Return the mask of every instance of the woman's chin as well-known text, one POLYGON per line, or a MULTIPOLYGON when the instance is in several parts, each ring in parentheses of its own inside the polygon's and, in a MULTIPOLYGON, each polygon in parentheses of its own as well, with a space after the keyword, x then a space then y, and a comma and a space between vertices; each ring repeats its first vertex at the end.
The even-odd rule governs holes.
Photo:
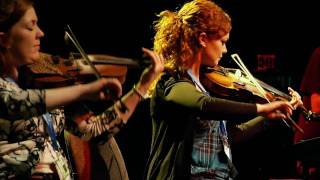
POLYGON ((39 60, 40 56, 40 53, 39 52, 34 54, 29 58, 29 62, 32 63, 33 63, 39 60))
POLYGON ((26 65, 34 64, 37 60, 37 58, 31 58, 25 61, 27 62, 23 63, 26 65))

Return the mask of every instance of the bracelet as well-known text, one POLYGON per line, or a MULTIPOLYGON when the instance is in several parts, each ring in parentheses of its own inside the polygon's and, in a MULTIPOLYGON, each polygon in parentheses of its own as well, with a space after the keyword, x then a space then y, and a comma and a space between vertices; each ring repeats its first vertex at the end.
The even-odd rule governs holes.
POLYGON ((134 85, 133 88, 133 92, 139 96, 140 100, 145 100, 146 99, 142 93, 137 89, 136 85, 134 85))
POLYGON ((120 98, 118 108, 121 113, 125 113, 129 111, 129 108, 125 105, 121 99, 120 98))

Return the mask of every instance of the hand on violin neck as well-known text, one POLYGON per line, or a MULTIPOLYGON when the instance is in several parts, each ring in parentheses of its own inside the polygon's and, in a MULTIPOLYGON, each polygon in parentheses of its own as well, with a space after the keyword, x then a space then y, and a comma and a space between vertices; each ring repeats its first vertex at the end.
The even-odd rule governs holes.
POLYGON ((292 97, 290 101, 290 103, 293 107, 295 109, 298 107, 302 107, 303 105, 303 101, 302 103, 301 97, 298 92, 294 91, 291 87, 288 87, 288 89, 289 93, 292 97))
POLYGON ((122 88, 121 84, 119 80, 115 78, 102 78, 100 79, 95 81, 87 84, 82 85, 80 85, 85 87, 82 95, 80 96, 85 100, 114 100, 118 98, 122 95, 122 88))
POLYGON ((264 104, 257 104, 257 112, 258 114, 270 119, 288 119, 292 115, 293 107, 289 102, 283 101, 275 101, 270 103, 264 104))

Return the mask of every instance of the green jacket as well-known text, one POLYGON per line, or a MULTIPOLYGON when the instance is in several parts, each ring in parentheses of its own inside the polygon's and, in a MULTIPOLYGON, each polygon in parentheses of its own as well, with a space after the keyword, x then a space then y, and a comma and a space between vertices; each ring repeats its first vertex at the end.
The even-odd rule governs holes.
POLYGON ((214 119, 218 120, 227 119, 234 119, 235 116, 251 116, 256 115, 256 104, 242 103, 213 97, 209 97, 197 90, 192 81, 186 76, 182 78, 177 76, 173 76, 168 73, 165 73, 158 82, 150 103, 153 130, 152 133, 152 138, 151 149, 147 165, 145 177, 147 179, 167 180, 168 179, 189 179, 190 175, 190 161, 192 146, 192 139, 194 123, 197 119, 214 119))

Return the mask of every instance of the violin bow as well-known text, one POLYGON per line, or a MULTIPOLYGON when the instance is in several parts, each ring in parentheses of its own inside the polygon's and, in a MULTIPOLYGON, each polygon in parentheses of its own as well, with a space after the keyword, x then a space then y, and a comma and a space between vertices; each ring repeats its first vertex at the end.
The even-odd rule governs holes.
POLYGON ((98 71, 89 58, 89 57, 85 52, 78 41, 74 34, 69 25, 67 25, 67 30, 65 32, 65 39, 68 39, 72 41, 72 42, 75 46, 81 55, 84 60, 85 60, 87 64, 88 63, 90 67, 93 71, 95 76, 96 76, 97 79, 100 79, 101 77, 100 73, 98 71))
MULTIPOLYGON (((261 95, 270 103, 270 101, 266 96, 266 92, 259 83, 250 72, 244 64, 239 55, 235 53, 231 55, 232 58, 235 62, 240 68, 248 77, 250 80, 256 87, 261 95)), ((303 129, 290 117, 288 117, 288 119, 293 126, 299 131, 302 133, 304 133, 303 129)), ((282 119, 282 120, 286 125, 286 126, 290 128, 291 127, 287 122, 286 120, 282 119)))
MULTIPOLYGON (((67 28, 65 32, 65 40, 71 40, 71 41, 77 49, 81 55, 82 57, 90 67, 93 71, 93 72, 97 79, 101 79, 101 76, 99 72, 93 64, 89 58, 89 56, 85 52, 78 41, 74 34, 69 25, 67 25, 67 28)), ((112 99, 115 100, 119 100, 120 98, 117 97, 109 88, 105 88, 104 92, 110 95, 111 95, 112 99)), ((126 107, 126 108, 121 110, 123 112, 128 110, 127 107, 125 106, 122 107, 126 107)), ((120 103, 122 103, 121 99, 120 101, 120 103)))

